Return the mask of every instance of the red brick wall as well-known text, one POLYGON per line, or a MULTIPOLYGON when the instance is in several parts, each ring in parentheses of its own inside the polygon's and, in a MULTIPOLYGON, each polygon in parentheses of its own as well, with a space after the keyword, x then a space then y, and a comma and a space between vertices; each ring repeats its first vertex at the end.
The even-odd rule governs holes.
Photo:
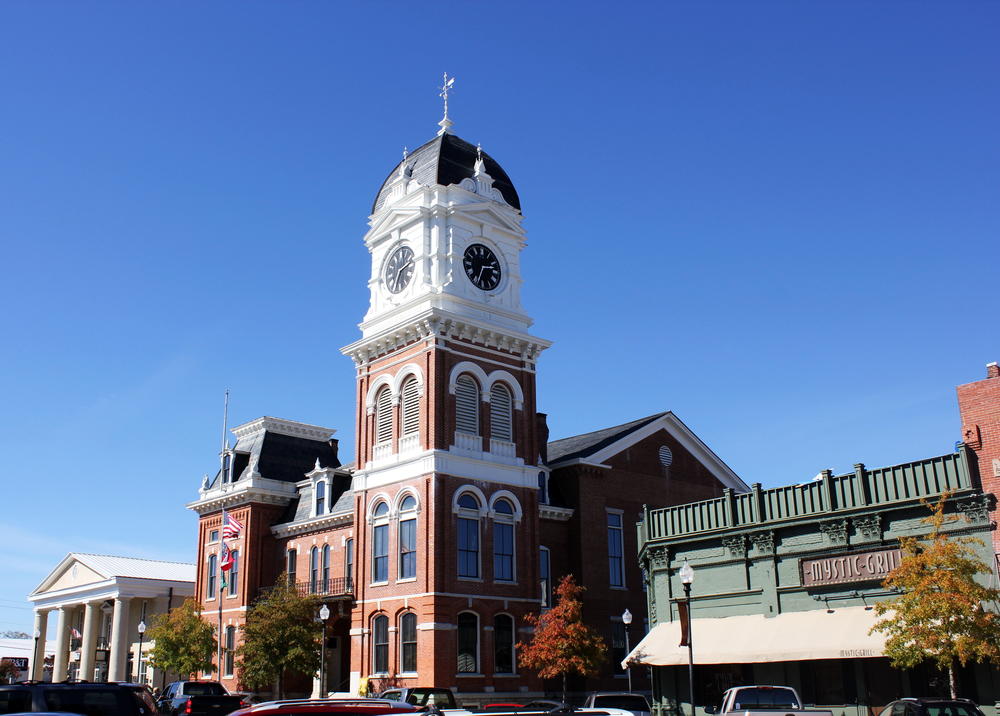
MULTIPOLYGON (((987 378, 958 386, 957 391, 962 427, 962 439, 973 451, 977 458, 978 470, 984 492, 1000 496, 1000 369, 995 362, 987 365, 987 378)), ((994 552, 1000 553, 1000 533, 993 531, 994 552)), ((991 518, 994 522, 998 519, 995 501, 991 518)))

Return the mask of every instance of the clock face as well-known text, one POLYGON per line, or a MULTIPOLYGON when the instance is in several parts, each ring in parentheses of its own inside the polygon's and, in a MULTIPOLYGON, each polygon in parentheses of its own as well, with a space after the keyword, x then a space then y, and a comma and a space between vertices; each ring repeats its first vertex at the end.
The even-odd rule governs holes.
POLYGON ((399 293, 407 286, 411 279, 414 271, 414 253, 408 246, 401 246, 392 253, 386 263, 384 271, 384 278, 386 285, 391 293, 399 293))
POLYGON ((485 291, 493 290, 499 285, 501 278, 501 268, 499 260, 490 248, 481 244, 472 244, 465 250, 463 263, 466 274, 474 285, 485 291))

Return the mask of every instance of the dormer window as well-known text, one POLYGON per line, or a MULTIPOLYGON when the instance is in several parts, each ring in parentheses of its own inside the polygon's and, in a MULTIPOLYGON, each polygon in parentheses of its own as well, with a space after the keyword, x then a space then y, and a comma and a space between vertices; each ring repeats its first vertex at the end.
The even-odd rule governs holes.
POLYGON ((326 481, 320 481, 316 483, 315 492, 315 516, 320 516, 326 513, 326 481))

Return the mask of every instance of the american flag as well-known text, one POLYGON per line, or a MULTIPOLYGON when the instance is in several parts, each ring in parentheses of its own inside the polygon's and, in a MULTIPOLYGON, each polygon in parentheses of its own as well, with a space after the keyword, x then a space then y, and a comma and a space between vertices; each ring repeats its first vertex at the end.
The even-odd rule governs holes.
POLYGON ((224 509, 222 517, 222 539, 234 539, 239 538, 243 528, 243 525, 224 509))

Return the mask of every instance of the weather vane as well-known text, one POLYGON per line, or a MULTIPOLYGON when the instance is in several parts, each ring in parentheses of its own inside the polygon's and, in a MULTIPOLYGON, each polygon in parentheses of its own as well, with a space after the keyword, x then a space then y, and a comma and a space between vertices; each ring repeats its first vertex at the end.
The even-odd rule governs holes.
POLYGON ((443 76, 443 84, 440 88, 439 96, 443 97, 444 105, 444 113, 443 118, 439 123, 441 130, 437 133, 440 135, 446 133, 453 123, 448 116, 448 102, 449 92, 451 91, 455 81, 454 77, 449 78, 446 71, 443 76))

